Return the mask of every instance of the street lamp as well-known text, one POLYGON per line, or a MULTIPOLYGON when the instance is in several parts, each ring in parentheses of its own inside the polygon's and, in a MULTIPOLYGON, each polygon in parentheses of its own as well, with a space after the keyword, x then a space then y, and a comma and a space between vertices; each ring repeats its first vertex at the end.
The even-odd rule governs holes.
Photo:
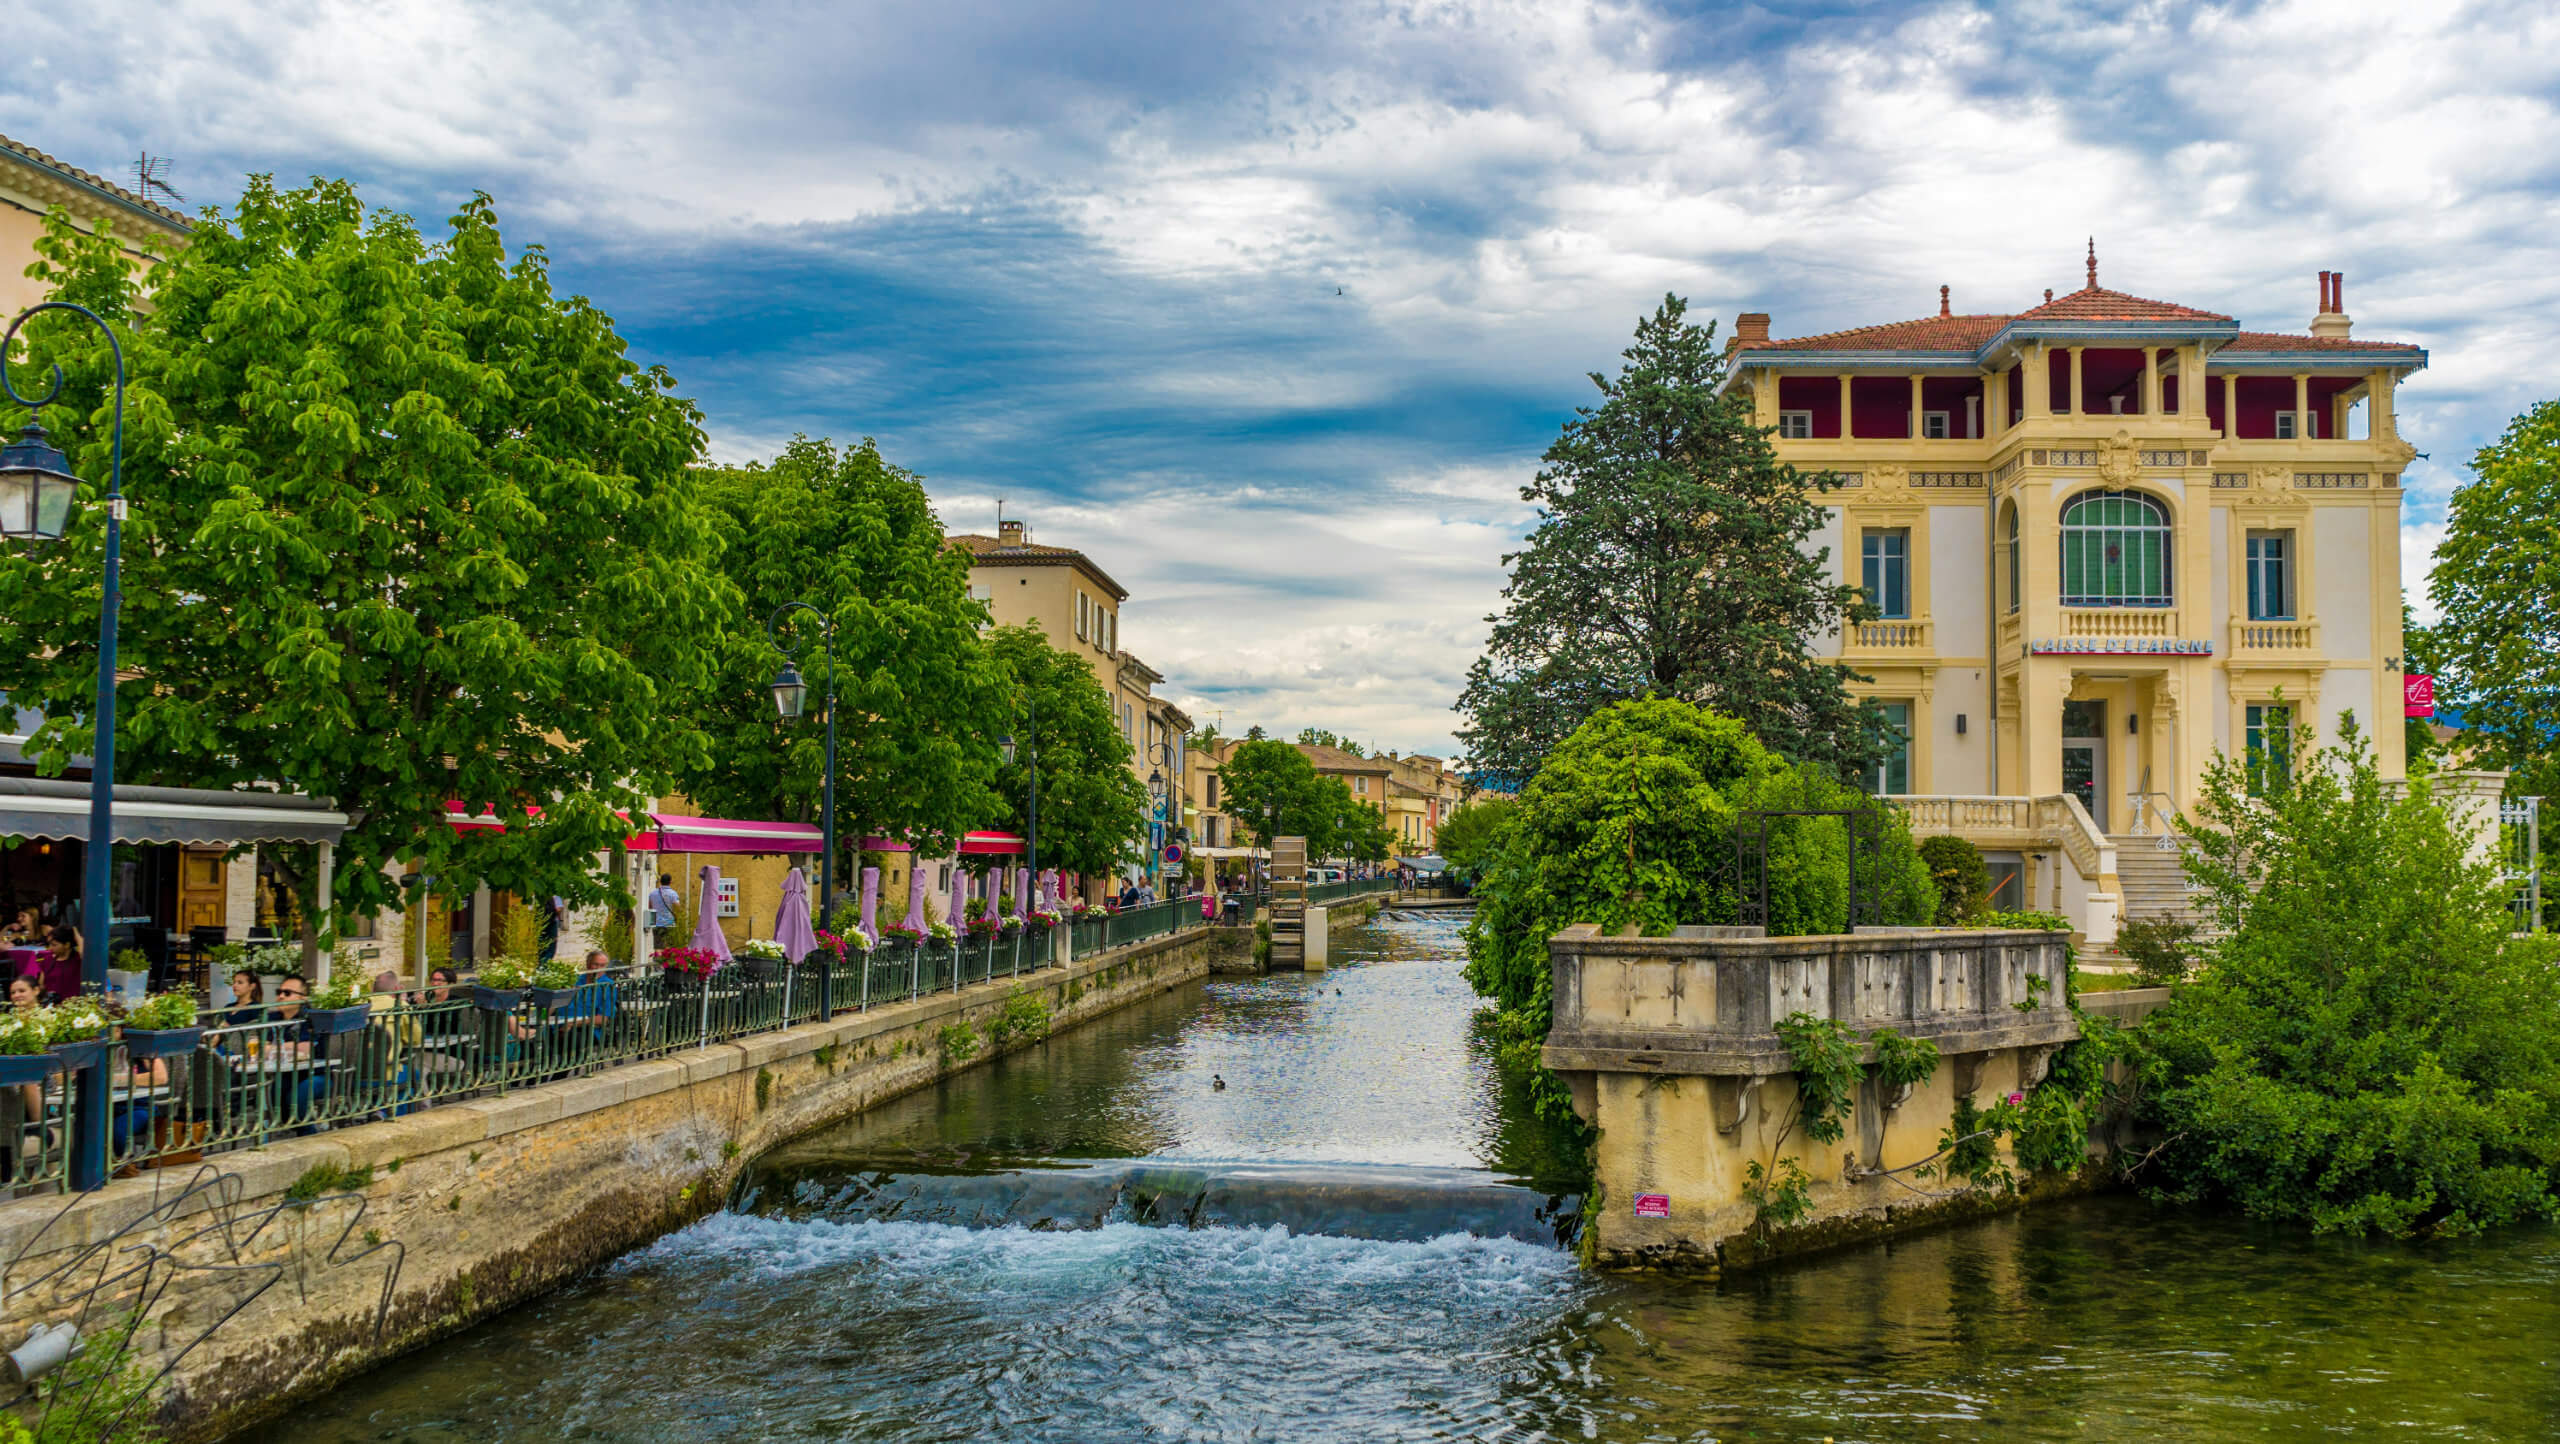
MULTIPOLYGON (((48 300, 21 312, 0 335, 0 362, 5 362, 20 328, 34 315, 51 309, 84 316, 106 336, 116 373, 104 547, 96 701, 92 720, 90 826, 84 859, 82 992, 104 993, 112 918, 109 892, 113 839, 112 806, 115 754, 117 628, 120 605, 120 544, 126 506, 121 493, 121 440, 126 379, 120 344, 108 323, 83 306, 48 300)), ((76 483, 61 453, 52 448, 33 419, 19 439, 0 450, 0 509, 8 536, 55 541, 65 534, 76 483)), ((106 1077, 102 1058, 78 1070, 69 1181, 75 1190, 95 1190, 105 1183, 108 1136, 106 1077)), ((0 363, 0 393, 36 414, 59 397, 64 380, 58 364, 42 398, 22 397, 0 363)))
MULTIPOLYGON (((1026 818, 1026 864, 1036 886, 1039 875, 1037 834, 1039 787, 1037 764, 1037 723, 1036 704, 1027 690, 1022 697, 1025 718, 1022 751, 1027 767, 1029 788, 1026 818)), ((1007 734, 1000 739, 999 746, 1004 765, 1012 766, 1017 754, 1017 744, 1013 735, 1007 734)))
POLYGON ((790 721, 802 717, 808 689, 789 650, 783 647, 777 627, 784 616, 795 609, 808 611, 821 618, 828 666, 827 690, 825 700, 825 751, 822 790, 822 859, 820 867, 820 920, 832 918, 832 876, 836 853, 836 664, 833 650, 834 624, 831 615, 812 605, 794 600, 777 609, 768 622, 768 636, 784 657, 784 666, 768 686, 780 717, 790 721))

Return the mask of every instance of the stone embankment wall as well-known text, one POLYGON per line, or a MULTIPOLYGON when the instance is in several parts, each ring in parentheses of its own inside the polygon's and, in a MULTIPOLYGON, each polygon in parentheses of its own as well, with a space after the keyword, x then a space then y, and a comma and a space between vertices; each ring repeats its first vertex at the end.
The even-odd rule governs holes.
POLYGON ((1584 924, 1551 939, 1555 1018, 1542 1056, 1569 1084, 1578 1114, 1598 1128, 1594 1197, 1584 1216, 1592 1256, 1603 1265, 1709 1274, 1772 1252, 1820 1246, 1981 1209, 1984 1200, 1893 1172, 1935 1154, 1960 1096, 1987 1104, 2040 1082, 2055 1050, 2079 1035, 2067 1006, 2063 937, 2046 931, 1869 930, 1849 935, 1763 939, 1754 930, 1685 928, 1670 938, 1609 937, 1584 924), (1934 1076, 1904 1092, 1863 1082, 1839 1143, 1818 1144, 1798 1126, 1794 1059, 1774 1025, 1796 1013, 1845 1022, 1861 1040, 1884 1028, 1937 1045, 1941 1059, 1934 1076), (1752 1233, 1759 1207, 1745 1192, 1752 1164, 1772 1172, 1791 1156, 1811 1181, 1812 1210, 1774 1247, 1752 1233))
MULTIPOLYGON (((518 1303, 719 1208, 740 1169, 762 1150, 1037 1040, 1009 1035, 991 1046, 989 1029, 1017 989, 1041 1000, 1053 1032, 1202 976, 1250 940, 1249 930, 1193 929, 1031 974, 527 1089, 159 1170, 86 1194, 0 1204, 0 1309, 12 1348, 37 1321, 76 1314, 80 1289, 157 1257, 140 1345, 146 1365, 180 1360, 164 1398, 162 1424, 179 1441, 214 1438, 279 1413, 335 1382, 518 1303)), ((127 1308, 143 1281, 138 1275, 104 1292, 127 1308)))

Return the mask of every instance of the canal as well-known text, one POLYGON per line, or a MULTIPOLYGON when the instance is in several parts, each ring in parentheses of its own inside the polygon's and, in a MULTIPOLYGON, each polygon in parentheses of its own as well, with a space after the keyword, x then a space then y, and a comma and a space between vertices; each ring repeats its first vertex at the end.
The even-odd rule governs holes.
POLYGON ((1552 1143, 1493 1069, 1448 917, 1391 916, 1340 942, 1331 974, 1207 981, 1132 1008, 761 1159, 735 1206, 546 1298, 349 1384, 261 1434, 269 1440, 1665 1440, 2541 1439, 2560 1430, 2560 1232, 2419 1247, 2327 1241, 2108 1196, 1821 1257, 1718 1285, 1584 1275, 1557 1241, 1561 1168, 1552 1143))

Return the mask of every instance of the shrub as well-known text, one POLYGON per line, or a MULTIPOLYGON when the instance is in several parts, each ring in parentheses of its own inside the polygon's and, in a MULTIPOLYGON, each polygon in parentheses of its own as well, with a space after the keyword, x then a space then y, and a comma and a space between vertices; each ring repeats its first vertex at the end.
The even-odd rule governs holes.
POLYGON ((2184 981, 2189 970, 2198 929, 2195 923, 2164 917, 2126 920, 2119 928, 2115 947, 2133 964, 2137 981, 2144 986, 2163 986, 2184 981))
POLYGON ((521 989, 529 985, 534 975, 534 967, 524 956, 515 954, 502 954, 485 960, 475 974, 475 980, 482 986, 500 990, 512 990, 521 989))
POLYGON ((142 1003, 129 1010, 125 1019, 126 1026, 146 1030, 171 1030, 194 1026, 197 1012, 194 997, 185 993, 164 993, 149 997, 142 1003))
POLYGON ((2508 891, 2495 865, 2471 859, 2472 832, 2438 806, 2425 779, 2386 784, 2351 717, 2336 744, 2298 758, 2289 776, 2250 778, 2238 761, 2222 756, 2208 769, 2199 805, 2183 822, 2189 868, 2223 933, 2210 966, 2131 1036, 2139 1050, 2152 1119, 2163 1132, 2161 1192, 2231 1201, 2251 1213, 2330 1231, 2451 1235, 2560 1212, 2560 1028, 2560 975, 2547 938, 2511 936, 2508 891))
POLYGON ((1970 922, 1988 910, 1989 873, 1978 848, 1968 840, 1946 834, 1925 839, 1918 846, 1919 858, 1928 869, 1938 895, 1932 921, 1943 926, 1970 922))

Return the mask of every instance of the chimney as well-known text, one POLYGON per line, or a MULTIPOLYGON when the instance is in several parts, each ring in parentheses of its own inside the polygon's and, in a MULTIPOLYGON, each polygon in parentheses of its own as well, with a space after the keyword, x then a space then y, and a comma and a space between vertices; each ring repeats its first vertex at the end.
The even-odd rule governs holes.
POLYGON ((1022 546, 1028 544, 1028 535, 1024 523, 1018 520, 1004 520, 999 523, 999 544, 1005 546, 1022 546))
POLYGON ((1767 313, 1742 313, 1737 318, 1734 330, 1736 340, 1742 342, 1764 342, 1770 339, 1771 316, 1767 313))
POLYGON ((1943 283, 1940 288, 1940 310, 1938 314, 1942 317, 1950 316, 1950 287, 1943 283))
POLYGON ((2320 308, 2310 324, 2310 332, 2314 337, 2324 339, 2348 339, 2352 320, 2343 310, 2343 273, 2325 270, 2319 273, 2320 308))

